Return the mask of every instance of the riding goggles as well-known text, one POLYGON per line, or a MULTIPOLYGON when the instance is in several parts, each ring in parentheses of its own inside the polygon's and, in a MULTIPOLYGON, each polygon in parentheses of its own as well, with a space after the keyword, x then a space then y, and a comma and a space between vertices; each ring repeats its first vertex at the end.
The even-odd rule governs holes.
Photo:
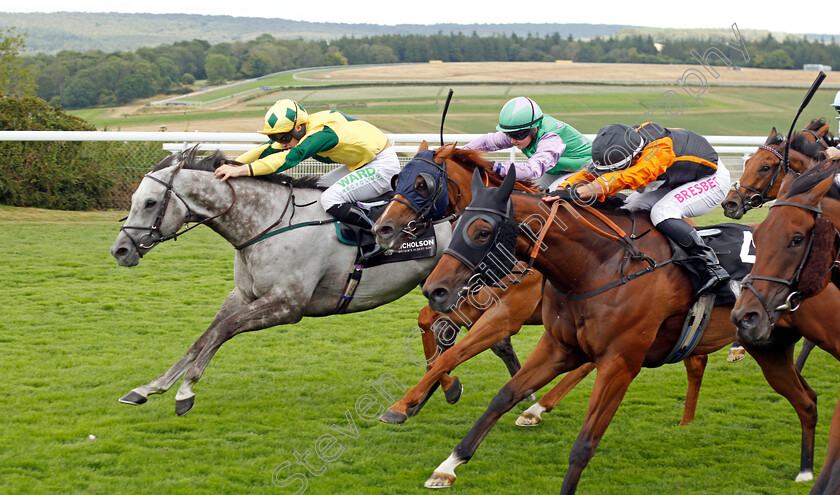
POLYGON ((286 132, 284 133, 278 133, 269 135, 268 137, 271 141, 283 144, 289 143, 294 137, 292 132, 286 132))
POLYGON ((530 128, 525 128, 527 129, 522 129, 513 131, 505 132, 507 136, 514 140, 521 140, 525 138, 530 134, 531 130, 530 128))

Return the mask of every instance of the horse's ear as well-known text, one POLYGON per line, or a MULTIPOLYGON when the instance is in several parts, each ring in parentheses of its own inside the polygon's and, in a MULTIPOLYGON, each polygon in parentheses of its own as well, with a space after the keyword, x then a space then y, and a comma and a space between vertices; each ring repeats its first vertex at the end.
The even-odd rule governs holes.
POLYGON ((484 187, 480 172, 478 168, 475 168, 473 174, 471 185, 471 191, 473 196, 475 196, 477 192, 483 189, 484 187))
POLYGON ((420 144, 418 148, 418 152, 428 150, 429 148, 428 144, 426 140, 423 140, 420 144))
POLYGON ((765 145, 768 145, 777 134, 778 134, 776 129, 775 126, 773 126, 770 134, 765 142, 765 145))
POLYGON ((496 194, 496 199, 500 201, 506 201, 510 196, 514 188, 516 180, 516 171, 515 166, 512 165, 507 174, 503 180, 496 194))
POLYGON ((825 124, 816 131, 817 134, 821 137, 825 137, 829 129, 829 124, 825 124))
POLYGON ((439 163, 441 163, 447 159, 451 158, 453 155, 455 150, 455 146, 450 144, 445 145, 439 148, 435 151, 435 160, 439 163))

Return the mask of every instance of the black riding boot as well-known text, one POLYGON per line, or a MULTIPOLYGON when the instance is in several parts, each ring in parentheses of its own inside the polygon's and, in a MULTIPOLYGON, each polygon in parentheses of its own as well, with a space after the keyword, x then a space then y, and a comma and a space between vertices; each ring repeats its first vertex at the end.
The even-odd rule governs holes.
POLYGON ((361 227, 368 230, 372 228, 374 223, 367 215, 366 213, 356 206, 351 203, 343 203, 341 204, 332 206, 325 211, 330 214, 340 221, 361 227))
POLYGON ((697 292, 698 297, 719 284, 729 280, 730 276, 721 265, 714 250, 707 246, 697 231, 686 222, 680 219, 667 219, 657 225, 657 229, 684 249, 688 255, 704 265, 704 269, 701 269, 703 279, 697 292))
MULTIPOLYGON (((358 226, 365 230, 371 231, 374 223, 367 215, 364 211, 351 203, 344 203, 332 206, 325 211, 330 214, 340 221, 350 224, 358 226)), ((362 253, 364 259, 371 258, 384 250, 376 244, 371 252, 362 253)))

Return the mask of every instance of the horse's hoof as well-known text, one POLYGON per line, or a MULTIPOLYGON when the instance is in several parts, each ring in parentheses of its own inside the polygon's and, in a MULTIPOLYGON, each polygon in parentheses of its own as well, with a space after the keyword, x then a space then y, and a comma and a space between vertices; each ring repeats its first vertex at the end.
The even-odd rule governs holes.
POLYGON ((186 399, 176 400, 176 412, 177 416, 182 416, 189 412, 193 408, 195 400, 195 396, 192 396, 186 399))
POLYGON ((727 357, 727 362, 734 363, 744 359, 745 355, 745 349, 742 347, 734 347, 736 348, 731 348, 729 353, 727 357))
POLYGON ((517 426, 537 426, 541 421, 541 417, 532 413, 528 411, 525 411, 517 418, 516 423, 517 426))
POLYGON ((379 417, 380 421, 390 424, 402 424, 408 419, 408 415, 389 409, 379 417))
POLYGON ((813 480, 813 472, 809 471, 804 471, 799 473, 795 479, 795 482, 804 482, 813 480))
POLYGON ((457 403, 461 396, 463 391, 463 386, 458 378, 456 377, 453 382, 449 389, 444 391, 446 401, 450 404, 454 404, 457 403))
POLYGON ((447 488, 452 486, 455 481, 456 477, 447 473, 443 473, 435 472, 425 483, 424 487, 433 489, 442 488, 447 488))
POLYGON ((143 404, 147 402, 147 397, 144 396, 134 391, 132 391, 120 398, 119 401, 121 403, 133 405, 139 405, 143 404))

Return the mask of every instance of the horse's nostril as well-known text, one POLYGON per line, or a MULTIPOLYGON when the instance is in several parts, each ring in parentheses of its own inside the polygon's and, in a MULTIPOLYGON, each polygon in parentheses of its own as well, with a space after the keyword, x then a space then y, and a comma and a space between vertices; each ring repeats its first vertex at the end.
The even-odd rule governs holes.
POLYGON ((748 312, 743 315, 740 320, 743 326, 750 327, 754 325, 757 318, 757 313, 753 312, 748 312))
POLYGON ((118 257, 123 257, 127 255, 128 251, 128 249, 124 247, 120 247, 122 248, 117 249, 114 254, 118 257))
POLYGON ((437 302, 442 302, 446 300, 448 296, 448 290, 444 288, 438 288, 431 292, 431 299, 437 302))
POLYGON ((391 226, 384 225, 378 228, 377 234, 381 237, 388 237, 392 235, 394 230, 391 226))

